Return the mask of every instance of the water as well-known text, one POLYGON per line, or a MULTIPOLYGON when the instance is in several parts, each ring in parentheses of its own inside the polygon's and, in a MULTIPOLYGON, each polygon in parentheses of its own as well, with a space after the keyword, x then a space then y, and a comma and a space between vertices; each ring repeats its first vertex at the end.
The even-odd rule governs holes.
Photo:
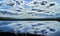
POLYGON ((50 35, 55 35, 56 36, 59 33, 58 31, 60 30, 60 22, 57 21, 10 21, 8 22, 8 21, 2 21, 2 22, 0 21, 0 23, 1 25, 0 25, 0 30, 1 32, 11 32, 12 31, 12 32, 17 34, 18 33, 44 34, 44 35, 47 35, 50 36, 50 35), (40 25, 38 26, 37 24, 39 23, 43 25, 40 25), (32 25, 36 25, 36 26, 32 26, 32 25), (31 23, 31 22, 33 22, 31 23), (20 31, 18 32, 18 31, 20 31), (52 33, 54 33, 52 34, 52 33), (43 24, 44 24, 44 25, 43 24), (57 34, 56 33, 57 33, 57 34))

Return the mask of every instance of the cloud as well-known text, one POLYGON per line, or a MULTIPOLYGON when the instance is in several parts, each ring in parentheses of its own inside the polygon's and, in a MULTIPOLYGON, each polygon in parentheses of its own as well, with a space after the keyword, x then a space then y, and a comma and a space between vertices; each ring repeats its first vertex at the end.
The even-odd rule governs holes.
MULTIPOLYGON (((40 15, 40 13, 43 14, 43 18, 46 14, 48 16, 53 15, 51 16, 56 16, 57 12, 58 14, 60 10, 58 9, 60 9, 60 5, 56 2, 55 1, 57 0, 34 0, 28 4, 27 5, 31 8, 27 11, 30 12, 28 11, 34 12, 37 14, 39 13, 40 15), (51 4, 52 6, 50 6, 51 4), (55 5, 53 5, 53 4, 54 4, 55 5), (36 11, 37 12, 35 12, 35 11, 36 11)), ((38 14, 36 17, 39 16, 40 17, 38 14)), ((35 15, 34 14, 34 16, 35 16, 35 15)), ((42 17, 42 16, 41 15, 41 17, 42 17)))
POLYGON ((23 0, 15 0, 14 2, 13 0, 3 0, 3 1, 2 0, 0 4, 2 4, 1 6, 4 6, 1 8, 2 11, 4 11, 4 10, 11 13, 18 13, 18 12, 22 12, 23 10, 24 1, 23 0), (5 9, 2 8, 6 7, 5 9), (18 3, 20 3, 18 4, 18 3), (3 4, 2 4, 3 3, 3 4), (6 8, 7 8, 7 9, 6 8))
POLYGON ((18 18, 20 19, 23 18, 24 19, 24 18, 50 18, 51 17, 51 18, 55 18, 60 16, 60 14, 57 14, 60 13, 60 10, 59 9, 60 9, 60 5, 56 2, 57 0, 33 0, 30 2, 29 3, 26 3, 26 1, 23 0, 15 0, 14 2, 13 0, 7 0, 5 1, 5 0, 1 1, 1 3, 2 5, 0 6, 0 12, 2 11, 2 13, 0 13, 2 16, 1 17, 3 16, 3 17, 9 17, 10 18, 10 17, 12 18, 13 17, 13 18, 18 18), (5 14, 3 14, 4 13, 4 11, 8 11, 5 14), (23 7, 26 6, 26 7, 23 7), (10 2, 10 1, 12 1, 10 2), (4 6, 2 7, 2 6, 4 6), (8 1, 8 2, 7 2, 8 1), (3 3, 3 4, 2 3, 3 3), (16 16, 16 17, 15 17, 16 16))

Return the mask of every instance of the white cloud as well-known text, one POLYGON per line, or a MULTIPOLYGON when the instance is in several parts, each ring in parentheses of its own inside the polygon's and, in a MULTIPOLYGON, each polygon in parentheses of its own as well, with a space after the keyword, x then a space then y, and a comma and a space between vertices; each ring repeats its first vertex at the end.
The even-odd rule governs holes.
MULTIPOLYGON (((57 1, 57 0, 33 0, 32 2, 29 3, 29 4, 27 4, 30 8, 29 10, 27 10, 28 12, 31 11, 32 12, 32 11, 35 12, 37 15, 38 13, 42 13, 46 15, 53 15, 53 16, 56 16, 57 13, 60 13, 59 11, 60 11, 59 9, 60 9, 60 5, 54 1, 57 1), (54 6, 49 6, 51 4, 55 3, 55 5, 54 6), (41 5, 42 2, 44 5, 41 5), (32 9, 34 9, 32 10, 32 9), (41 11, 39 12, 39 11, 41 11), (44 1, 44 2, 43 1, 44 1), (36 11, 36 12, 35 12, 36 11)), ((37 16, 36 16, 37 17, 37 16)), ((39 16, 40 17, 40 16, 39 16)), ((41 17, 42 17, 42 16, 41 17)))
MULTIPOLYGON (((5 15, 4 14, 2 15, 3 17, 14 17, 14 18, 18 18, 21 19, 21 16, 22 18, 48 18, 48 17, 52 17, 53 18, 54 17, 54 18, 58 16, 56 16, 57 13, 60 13, 60 10, 59 9, 60 9, 60 5, 56 2, 57 0, 33 0, 31 2, 27 3, 24 0, 16 0, 16 1, 13 1, 13 0, 4 0, 1 3, 3 3, 3 5, 6 5, 4 7, 1 8, 7 7, 7 4, 8 4, 8 7, 10 3, 10 6, 9 9, 0 9, 0 10, 9 12, 9 13, 16 14, 16 15, 11 15, 10 16, 6 14, 5 15), (49 6, 51 3, 55 3, 56 5, 53 6, 49 6), (18 6, 16 2, 16 1, 18 2, 19 1, 20 4, 18 6), (25 5, 29 7, 27 8, 24 7, 25 5), (12 3, 15 5, 11 6, 12 3), (29 14, 29 13, 32 13, 32 14, 29 14), (9 1, 7 2, 7 1, 9 1), (34 2, 36 2, 34 3, 34 2), (42 3, 44 3, 42 4, 42 3), (10 1, 11 1, 11 2, 10 1), (4 16, 3 16, 4 15, 4 16), (6 15, 6 16, 5 15, 6 15), (16 17, 15 17, 16 16, 16 17)), ((59 17, 59 16, 58 17, 59 17)))

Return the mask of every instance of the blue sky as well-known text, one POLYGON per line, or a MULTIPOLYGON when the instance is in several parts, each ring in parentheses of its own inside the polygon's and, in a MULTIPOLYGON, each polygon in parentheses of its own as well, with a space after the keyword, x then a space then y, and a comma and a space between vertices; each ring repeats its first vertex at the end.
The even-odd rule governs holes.
MULTIPOLYGON (((25 5, 26 4, 32 1, 33 0, 23 0, 25 1, 25 5)), ((26 5, 23 6, 26 8, 28 8, 28 6, 26 5)))
POLYGON ((29 2, 33 0, 25 0, 23 1, 28 1, 29 2))

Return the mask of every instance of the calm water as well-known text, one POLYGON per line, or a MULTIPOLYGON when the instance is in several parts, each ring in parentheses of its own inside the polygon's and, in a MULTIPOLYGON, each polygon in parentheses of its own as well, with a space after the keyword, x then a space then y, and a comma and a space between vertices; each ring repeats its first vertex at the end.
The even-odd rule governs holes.
POLYGON ((8 32, 19 33, 25 33, 38 34, 44 34, 48 36, 57 36, 58 35, 59 36, 60 34, 59 35, 60 31, 59 33, 60 29, 60 22, 56 21, 0 21, 0 25, 1 23, 0 28, 0 32, 8 32), (18 31, 19 31, 20 32, 18 32, 18 31))

